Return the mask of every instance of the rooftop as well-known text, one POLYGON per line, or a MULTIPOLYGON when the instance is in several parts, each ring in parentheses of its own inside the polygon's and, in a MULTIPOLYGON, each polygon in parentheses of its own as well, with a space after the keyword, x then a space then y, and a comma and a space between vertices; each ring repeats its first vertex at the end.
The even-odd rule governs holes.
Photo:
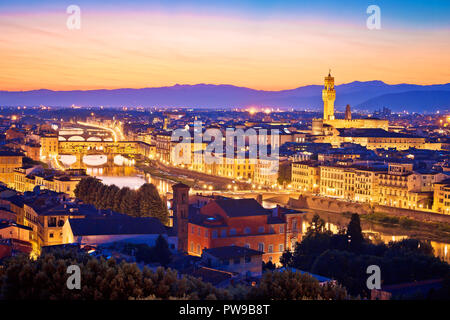
POLYGON ((122 217, 110 217, 73 219, 69 219, 69 221, 72 231, 75 236, 102 235, 112 235, 135 234, 165 234, 166 230, 162 224, 157 218, 149 217, 129 217, 126 216, 122 217))
POLYGON ((265 254, 263 252, 244 247, 234 246, 222 246, 224 247, 219 247, 207 249, 203 250, 203 252, 218 258, 221 259, 231 259, 235 258, 261 255, 265 254))
POLYGON ((216 204, 222 208, 229 217, 239 217, 252 216, 267 215, 271 210, 266 209, 259 204, 255 199, 221 199, 219 200, 214 200, 216 204))

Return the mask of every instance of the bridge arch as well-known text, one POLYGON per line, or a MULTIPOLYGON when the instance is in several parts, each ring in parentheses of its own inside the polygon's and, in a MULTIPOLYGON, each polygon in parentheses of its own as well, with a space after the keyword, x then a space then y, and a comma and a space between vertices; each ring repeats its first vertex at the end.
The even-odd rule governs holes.
POLYGON ((86 141, 84 140, 86 139, 81 136, 72 136, 67 139, 69 141, 86 141))

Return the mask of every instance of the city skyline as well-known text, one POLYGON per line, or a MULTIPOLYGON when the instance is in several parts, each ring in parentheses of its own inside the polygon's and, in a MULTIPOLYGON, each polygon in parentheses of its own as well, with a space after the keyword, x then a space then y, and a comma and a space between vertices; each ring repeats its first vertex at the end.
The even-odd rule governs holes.
POLYGON ((68 3, 22 1, 16 4, 0 4, 0 27, 3 31, 0 37, 0 66, 3 71, 0 77, 0 89, 11 91, 43 89, 58 90, 78 90, 156 87, 180 84, 227 84, 261 90, 284 90, 312 84, 320 84, 322 75, 330 68, 339 76, 337 84, 359 81, 380 80, 389 84, 410 83, 423 85, 447 83, 450 78, 450 45, 447 40, 450 29, 445 13, 449 11, 448 3, 437 1, 426 8, 418 2, 402 2, 394 5, 384 1, 377 3, 381 13, 381 30, 369 30, 366 25, 368 4, 359 4, 351 0, 338 5, 325 1, 304 5, 289 1, 277 4, 252 1, 208 4, 201 1, 161 3, 152 2, 145 4, 139 1, 128 3, 118 1, 105 5, 95 2, 77 1, 81 11, 81 29, 69 30, 66 25, 68 3))

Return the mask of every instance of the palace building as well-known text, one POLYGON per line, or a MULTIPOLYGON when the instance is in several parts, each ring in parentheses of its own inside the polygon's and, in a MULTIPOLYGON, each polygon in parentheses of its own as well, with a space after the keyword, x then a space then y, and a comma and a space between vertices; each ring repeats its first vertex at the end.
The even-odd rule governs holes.
POLYGON ((375 128, 382 129, 387 131, 389 124, 387 120, 371 119, 352 119, 350 105, 347 105, 345 115, 345 119, 335 119, 334 104, 336 97, 336 92, 334 86, 334 77, 331 76, 331 70, 324 80, 324 88, 322 91, 322 97, 324 105, 323 112, 323 119, 313 119, 312 128, 312 133, 315 135, 323 135, 326 131, 327 127, 331 127, 336 129, 347 128, 375 128))
POLYGON ((399 150, 406 150, 410 148, 425 149, 440 149, 442 145, 434 143, 428 143, 424 137, 408 134, 389 131, 389 124, 388 120, 383 120, 370 118, 364 119, 352 119, 350 104, 346 106, 345 115, 345 119, 336 119, 334 112, 334 104, 336 96, 336 92, 334 86, 334 77, 329 73, 324 82, 324 88, 322 91, 322 97, 324 105, 323 114, 323 119, 313 119, 311 133, 315 138, 314 142, 319 143, 328 143, 335 147, 339 148, 344 143, 351 143, 358 144, 369 149, 386 149, 393 148, 399 150))

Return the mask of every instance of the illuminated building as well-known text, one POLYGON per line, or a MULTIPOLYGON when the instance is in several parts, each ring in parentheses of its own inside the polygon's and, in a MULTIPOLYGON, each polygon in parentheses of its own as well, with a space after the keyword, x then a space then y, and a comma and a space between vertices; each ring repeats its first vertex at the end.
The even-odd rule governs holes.
POLYGON ((161 132, 163 133, 158 133, 156 136, 155 142, 156 146, 156 158, 161 161, 168 164, 171 163, 171 156, 174 152, 172 151, 174 147, 177 142, 172 142, 171 139, 171 133, 169 132, 161 132))
POLYGON ((447 179, 440 182, 435 182, 434 185, 433 211, 444 214, 450 214, 450 179, 447 179))
POLYGON ((40 139, 40 146, 41 144, 40 152, 40 156, 42 160, 48 160, 49 158, 53 158, 57 156, 58 154, 58 138, 55 134, 55 136, 42 136, 40 139))
POLYGON ((354 182, 354 200, 358 202, 365 202, 370 203, 378 200, 378 172, 376 169, 367 168, 363 169, 355 169, 354 182))
POLYGON ((237 155, 232 155, 234 156, 230 158, 224 157, 223 158, 220 164, 217 164, 217 175, 228 178, 233 179, 253 180, 254 176, 255 166, 255 159, 250 159, 246 156, 245 158, 241 159, 238 158, 237 155))
POLYGON ((389 125, 387 120, 371 119, 352 119, 349 105, 347 105, 346 114, 345 119, 336 119, 334 112, 334 104, 336 97, 336 92, 334 86, 334 76, 333 78, 330 73, 324 80, 324 87, 322 91, 322 97, 324 105, 323 110, 323 119, 313 119, 312 126, 312 135, 323 135, 327 126, 337 129, 342 128, 379 128, 387 131, 389 125))
POLYGON ((14 170, 18 168, 22 167, 22 162, 23 156, 19 153, 8 151, 0 151, 0 182, 4 183, 9 187, 14 187, 14 170))
POLYGON ((28 157, 35 161, 40 161, 40 145, 38 144, 25 144, 24 146, 23 144, 23 149, 27 157, 28 157))
POLYGON ((22 192, 33 191, 36 186, 45 189, 60 193, 65 193, 71 197, 75 197, 74 191, 77 185, 82 178, 86 177, 84 171, 76 170, 70 170, 63 172, 54 171, 46 172, 38 167, 24 167, 14 170, 14 184, 13 188, 17 191, 22 192))
POLYGON ((278 183, 278 171, 279 161, 278 159, 274 160, 268 159, 258 159, 254 171, 254 183, 258 185, 266 186, 270 186, 274 185, 278 183))
POLYGON ((320 169, 320 184, 319 182, 320 194, 322 195, 341 198, 348 199, 352 199, 354 194, 354 171, 347 166, 343 165, 335 166, 321 166, 320 169))
POLYGON ((279 207, 272 210, 263 208, 255 199, 213 199, 200 207, 189 204, 188 196, 189 188, 179 184, 174 186, 174 202, 177 220, 175 224, 178 230, 179 246, 184 246, 187 238, 187 252, 191 255, 201 256, 204 249, 215 248, 235 245, 263 252, 262 261, 277 263, 285 249, 293 249, 296 242, 301 240, 302 229, 302 212, 279 207), (184 227, 187 221, 187 234, 184 227), (185 211, 189 209, 189 217, 185 211))
POLYGON ((320 169, 318 163, 314 161, 301 161, 292 163, 292 171, 291 180, 294 190, 311 193, 315 194, 319 192, 320 174, 320 169))
POLYGON ((335 119, 334 112, 334 104, 336 97, 336 92, 334 86, 334 77, 331 76, 331 69, 327 77, 325 77, 324 84, 324 88, 322 91, 322 98, 324 103, 323 120, 333 120, 335 119))
POLYGON ((446 175, 438 172, 418 170, 414 172, 412 163, 389 163, 388 170, 366 167, 355 165, 350 165, 345 162, 338 162, 332 165, 318 164, 312 161, 294 162, 292 168, 292 183, 295 190, 310 193, 318 193, 323 196, 347 200, 381 205, 405 209, 441 212, 445 212, 450 200, 446 200, 445 192, 449 190, 445 183, 438 182, 445 179, 446 175), (312 189, 313 185, 318 185, 319 189, 312 189))

